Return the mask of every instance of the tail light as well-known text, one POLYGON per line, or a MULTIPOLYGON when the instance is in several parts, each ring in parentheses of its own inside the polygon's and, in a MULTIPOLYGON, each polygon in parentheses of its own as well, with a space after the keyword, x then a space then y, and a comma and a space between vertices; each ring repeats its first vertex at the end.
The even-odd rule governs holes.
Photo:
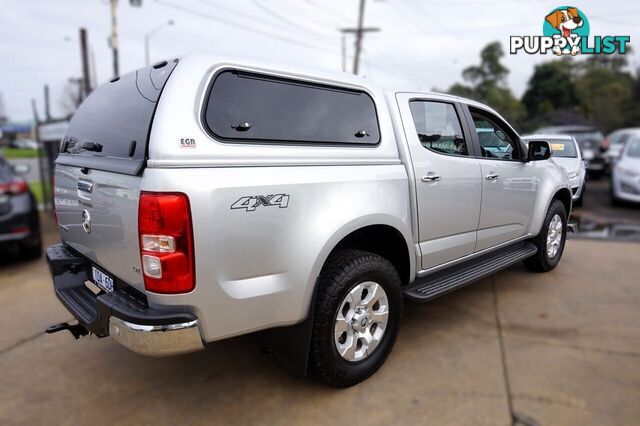
POLYGON ((28 192, 28 185, 24 179, 20 178, 17 178, 12 181, 8 183, 0 183, 0 194, 8 194, 17 195, 22 194, 28 192))
POLYGON ((144 282, 146 290, 157 293, 171 294, 191 292, 195 286, 195 274, 193 240, 191 215, 188 196, 181 193, 160 193, 142 192, 140 198, 138 219, 139 241, 144 282))
POLYGON ((604 151, 608 150, 610 146, 610 142, 608 138, 604 138, 601 145, 602 150, 604 151))

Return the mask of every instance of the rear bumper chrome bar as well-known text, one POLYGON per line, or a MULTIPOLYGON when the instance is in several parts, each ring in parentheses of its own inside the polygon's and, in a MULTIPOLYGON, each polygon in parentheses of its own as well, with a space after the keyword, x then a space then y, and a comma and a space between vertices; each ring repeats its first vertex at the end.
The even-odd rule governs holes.
POLYGON ((111 336, 119 343, 131 350, 148 356, 165 356, 196 351, 204 348, 197 316, 186 307, 150 307, 144 295, 116 277, 114 290, 110 292, 100 291, 96 293, 88 288, 85 282, 91 279, 90 270, 92 265, 89 260, 61 243, 47 248, 47 258, 52 276, 55 294, 61 302, 78 321, 78 325, 60 324, 50 327, 46 332, 51 333, 68 329, 76 338, 91 333, 99 337, 111 336))
POLYGON ((112 316, 109 322, 109 335, 122 345, 130 350, 144 355, 160 357, 185 353, 201 350, 204 346, 201 337, 197 320, 181 323, 161 325, 144 325, 132 323, 112 316))

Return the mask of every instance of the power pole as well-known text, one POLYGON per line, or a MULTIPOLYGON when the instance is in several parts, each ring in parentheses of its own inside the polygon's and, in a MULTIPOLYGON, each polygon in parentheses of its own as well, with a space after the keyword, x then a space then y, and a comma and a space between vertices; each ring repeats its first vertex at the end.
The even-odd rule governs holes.
MULTIPOLYGON (((352 33, 356 35, 356 52, 354 56, 353 70, 353 74, 358 74, 359 66, 359 57, 360 57, 362 41, 360 40, 359 44, 357 40, 359 32, 361 39, 364 33, 375 32, 379 32, 381 28, 373 27, 364 27, 359 29, 357 28, 344 28, 339 30, 343 33, 343 35, 352 33)), ((343 69, 347 70, 346 69, 346 59, 343 60, 343 69)), ((346 46, 343 50, 343 55, 346 58, 346 46)))
POLYGON ((341 43, 342 63, 342 71, 346 73, 346 34, 343 32, 341 36, 341 43))
POLYGON ((114 77, 117 78, 119 77, 119 69, 118 46, 117 21, 117 10, 118 0, 110 0, 111 12, 111 31, 110 44, 112 49, 113 57, 113 67, 114 77))
POLYGON ((362 49, 362 40, 365 33, 370 32, 376 32, 380 31, 380 28, 372 27, 363 27, 364 22, 365 2, 367 0, 360 0, 359 4, 358 23, 356 28, 345 28, 340 30, 343 34, 347 33, 351 33, 355 34, 355 50, 353 64, 353 74, 357 75, 359 71, 359 67, 360 57, 362 49))
POLYGON ((83 98, 86 98, 90 93, 92 89, 91 84, 91 78, 89 72, 88 48, 87 41, 87 33, 85 28, 80 28, 79 33, 82 66, 83 90, 84 94, 83 98))
POLYGON ((91 72, 91 83, 92 87, 97 87, 98 85, 97 74, 97 70, 96 65, 95 56, 93 48, 90 48, 91 68, 90 66, 91 72))
MULTIPOLYGON (((48 84, 45 84, 44 89, 44 107, 45 121, 47 121, 51 120, 50 107, 50 99, 49 88, 48 84)), ((34 115, 36 115, 35 113, 34 111, 34 115)))
POLYGON ((359 70, 359 60, 361 52, 362 39, 363 35, 363 26, 365 3, 366 0, 360 0, 359 6, 358 23, 356 34, 355 47, 355 53, 353 67, 353 74, 357 75, 359 70))

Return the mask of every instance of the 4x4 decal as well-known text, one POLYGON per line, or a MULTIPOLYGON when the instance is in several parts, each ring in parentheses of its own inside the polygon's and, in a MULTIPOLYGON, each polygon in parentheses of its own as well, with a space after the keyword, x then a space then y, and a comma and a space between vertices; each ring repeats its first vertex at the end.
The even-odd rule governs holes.
POLYGON ((260 206, 277 206, 280 208, 287 208, 289 200, 289 194, 273 194, 269 195, 243 196, 231 205, 231 209, 243 209, 247 211, 253 211, 260 206))

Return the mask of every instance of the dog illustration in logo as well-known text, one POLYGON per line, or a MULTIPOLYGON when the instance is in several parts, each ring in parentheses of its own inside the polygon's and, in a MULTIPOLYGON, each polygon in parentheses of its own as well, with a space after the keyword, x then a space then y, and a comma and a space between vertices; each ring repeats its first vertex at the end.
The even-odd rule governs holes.
MULTIPOLYGON (((565 9, 559 9, 546 16, 546 21, 559 31, 561 35, 554 35, 553 38, 558 38, 563 37, 568 39, 578 37, 577 34, 572 34, 572 31, 579 27, 583 26, 584 22, 580 16, 577 8, 570 7, 565 9)), ((571 55, 575 55, 580 52, 580 47, 576 45, 571 47, 571 55)), ((562 54, 561 48, 556 45, 552 50, 557 56, 562 54)))

